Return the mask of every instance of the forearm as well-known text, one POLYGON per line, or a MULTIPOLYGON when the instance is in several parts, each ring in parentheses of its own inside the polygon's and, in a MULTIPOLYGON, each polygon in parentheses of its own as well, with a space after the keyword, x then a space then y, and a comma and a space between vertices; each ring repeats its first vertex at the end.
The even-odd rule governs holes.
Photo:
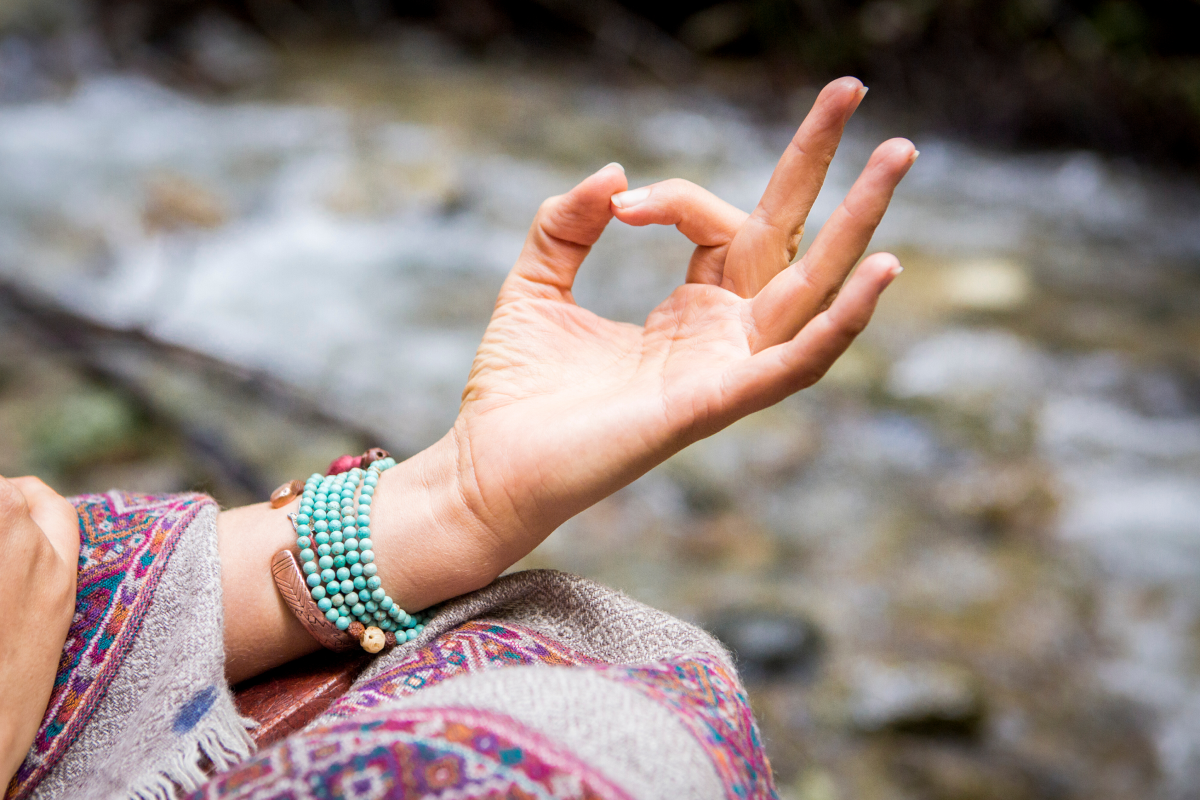
MULTIPOLYGON (((372 514, 373 544, 384 589, 410 613, 485 585, 506 568, 505 557, 462 497, 457 442, 451 433, 430 448, 382 473, 372 514)), ((297 510, 296 502, 275 510, 265 503, 222 512, 218 519, 218 543, 224 593, 226 669, 229 680, 236 683, 320 648, 290 611, 276 589, 270 570, 271 557, 279 550, 295 546, 295 534, 287 515, 297 510)))

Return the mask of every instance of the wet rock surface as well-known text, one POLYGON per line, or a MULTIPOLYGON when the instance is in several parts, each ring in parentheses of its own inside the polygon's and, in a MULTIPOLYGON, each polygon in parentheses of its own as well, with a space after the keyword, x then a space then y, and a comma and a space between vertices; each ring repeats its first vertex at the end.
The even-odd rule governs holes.
MULTIPOLYGON (((709 623, 740 656, 783 796, 794 798, 1189 798, 1200 784, 1200 590, 1200 204, 1196 188, 1084 153, 1012 155, 926 140, 872 248, 896 250, 907 269, 885 296, 874 323, 821 383, 694 446, 562 527, 522 563, 584 573, 688 619, 709 623)), ((403 454, 432 443, 452 420, 477 340, 537 204, 612 159, 625 163, 633 186, 676 174, 699 182, 741 207, 751 208, 790 132, 711 98, 675 96, 655 86, 580 86, 569 72, 463 60, 428 38, 408 37, 383 47, 275 57, 271 82, 252 97, 202 101, 128 76, 99 76, 63 96, 0 107, 0 276, 21 293, 108 328, 52 337, 17 309, 0 315, 0 473, 41 472, 65 490, 209 488, 228 504, 260 500, 277 484, 374 443, 403 454)), ((612 225, 581 272, 575 294, 584 307, 636 322, 682 278, 691 248, 673 231, 612 225)), ((807 246, 887 127, 867 106, 850 130, 808 224, 807 246)))

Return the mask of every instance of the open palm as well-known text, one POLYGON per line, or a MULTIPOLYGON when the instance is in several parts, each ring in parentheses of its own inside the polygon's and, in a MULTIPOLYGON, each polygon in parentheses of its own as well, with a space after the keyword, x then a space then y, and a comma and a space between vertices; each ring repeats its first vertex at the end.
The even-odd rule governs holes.
POLYGON ((848 283, 845 279, 863 253, 898 183, 916 156, 912 144, 900 138, 883 143, 803 258, 792 265, 807 217, 846 123, 866 91, 856 79, 843 78, 826 87, 780 161, 756 210, 748 215, 690 183, 674 180, 627 192, 624 171, 612 164, 540 208, 520 258, 504 285, 473 366, 454 431, 461 493, 480 521, 518 556, 571 516, 629 482, 686 445, 817 381, 868 322, 879 295, 900 269, 895 257, 882 253, 865 260, 848 283), (576 305, 571 294, 572 279, 612 216, 631 225, 674 224, 697 245, 685 281, 638 326, 606 320, 576 305))

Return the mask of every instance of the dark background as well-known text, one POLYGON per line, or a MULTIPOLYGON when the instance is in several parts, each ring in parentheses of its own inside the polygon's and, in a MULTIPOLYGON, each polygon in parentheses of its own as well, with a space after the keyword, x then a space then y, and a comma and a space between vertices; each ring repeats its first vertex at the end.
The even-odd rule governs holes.
POLYGON ((918 126, 1001 146, 1090 148, 1194 169, 1200 161, 1200 3, 1191 0, 1068 2, 1061 0, 872 0, 866 3, 831 0, 748 0, 744 2, 619 3, 614 0, 426 0, 419 2, 284 0, 153 2, 149 0, 101 0, 93 6, 113 58, 124 64, 148 63, 183 80, 196 80, 186 55, 186 34, 193 21, 216 8, 238 18, 277 44, 382 36, 392 27, 415 21, 434 25, 470 52, 483 56, 505 49, 541 56, 588 52, 613 81, 626 69, 648 71, 669 84, 710 79, 723 69, 754 73, 758 81, 739 81, 728 90, 769 113, 788 89, 851 73, 884 90, 893 112, 910 117, 918 126))

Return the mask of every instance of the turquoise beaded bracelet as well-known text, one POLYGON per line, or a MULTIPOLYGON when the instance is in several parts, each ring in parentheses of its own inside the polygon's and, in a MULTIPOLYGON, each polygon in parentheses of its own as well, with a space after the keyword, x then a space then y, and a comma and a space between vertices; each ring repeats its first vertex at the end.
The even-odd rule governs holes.
MULTIPOLYGON (((414 640, 424 628, 424 617, 406 613, 383 589, 376 564, 371 535, 371 513, 374 496, 381 474, 395 465, 396 461, 387 455, 369 462, 365 469, 360 466, 334 472, 346 459, 335 461, 330 474, 313 473, 302 486, 299 511, 289 515, 296 533, 300 565, 308 591, 317 608, 336 629, 354 635, 368 652, 378 652, 384 645, 414 640)), ((301 488, 294 481, 288 495, 301 488)), ((366 463, 368 457, 350 460, 366 463)))

